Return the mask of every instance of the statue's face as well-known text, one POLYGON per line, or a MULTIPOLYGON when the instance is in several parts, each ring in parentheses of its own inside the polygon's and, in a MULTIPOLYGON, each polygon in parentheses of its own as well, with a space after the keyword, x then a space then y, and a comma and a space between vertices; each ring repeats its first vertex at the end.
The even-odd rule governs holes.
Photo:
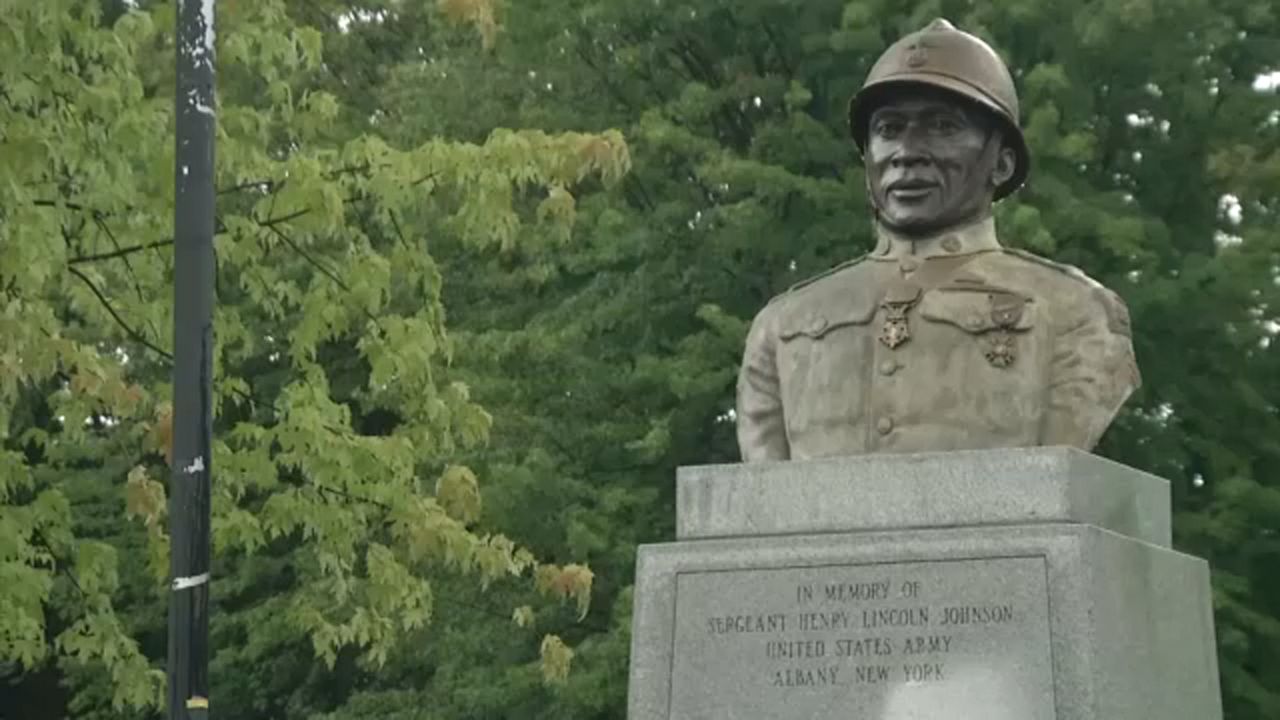
POLYGON ((1014 151, 1001 145, 1001 136, 993 121, 981 111, 943 91, 924 88, 906 90, 888 98, 870 117, 865 155, 868 189, 882 223, 906 235, 930 234, 973 219, 989 210, 995 188, 1012 174, 1015 164, 1014 151))

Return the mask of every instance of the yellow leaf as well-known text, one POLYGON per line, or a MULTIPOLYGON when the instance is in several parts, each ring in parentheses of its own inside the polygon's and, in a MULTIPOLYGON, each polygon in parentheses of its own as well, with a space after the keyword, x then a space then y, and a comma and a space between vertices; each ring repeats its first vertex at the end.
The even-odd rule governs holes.
POLYGON ((513 612, 512 620, 519 628, 527 628, 533 623, 534 617, 534 611, 529 605, 517 607, 513 612))
POLYGON ((494 0, 439 0, 438 4, 441 11, 444 15, 455 22, 474 25, 481 37, 483 45, 487 49, 492 48, 498 31, 498 24, 496 18, 496 4, 494 0))
POLYGON ((544 682, 549 685, 556 684, 563 684, 567 679, 574 653, 557 635, 546 635, 543 640, 540 649, 541 666, 544 682))
POLYGON ((173 409, 171 404, 165 403, 157 408, 155 421, 151 426, 145 444, 146 449, 161 452, 167 464, 172 464, 173 442, 173 409))
POLYGON ((578 607, 579 619, 584 618, 589 610, 594 574, 590 569, 583 565, 571 564, 564 568, 563 574, 566 579, 565 584, 567 588, 566 597, 574 599, 578 607))
POLYGON ((578 605, 579 619, 584 618, 589 609, 594 577, 593 572, 585 565, 571 564, 562 568, 554 565, 541 565, 534 572, 535 588, 542 593, 566 601, 572 599, 578 605))
POLYGON ((482 504, 476 476, 469 468, 462 466, 449 466, 436 483, 436 500, 449 516, 465 524, 472 523, 479 519, 482 504))
POLYGON ((166 514, 166 495, 165 488, 162 484, 151 479, 144 466, 138 465, 129 472, 125 488, 126 510, 129 516, 141 518, 149 529, 160 525, 166 514))

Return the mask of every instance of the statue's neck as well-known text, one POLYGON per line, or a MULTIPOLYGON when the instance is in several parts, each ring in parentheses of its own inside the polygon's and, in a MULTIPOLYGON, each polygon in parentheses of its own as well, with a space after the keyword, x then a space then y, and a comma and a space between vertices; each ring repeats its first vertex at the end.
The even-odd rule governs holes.
POLYGON ((879 222, 876 223, 877 244, 872 253, 872 257, 914 257, 923 259, 936 256, 953 256, 993 250, 1001 248, 995 232, 994 220, 989 212, 971 221, 926 234, 907 234, 896 231, 879 222))

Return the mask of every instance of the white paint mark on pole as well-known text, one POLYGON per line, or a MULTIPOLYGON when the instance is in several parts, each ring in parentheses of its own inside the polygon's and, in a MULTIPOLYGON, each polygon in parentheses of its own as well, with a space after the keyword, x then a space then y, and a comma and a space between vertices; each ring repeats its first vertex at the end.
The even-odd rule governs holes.
POLYGON ((197 456, 190 465, 183 467, 183 473, 190 475, 205 470, 205 467, 202 456, 197 456))
POLYGON ((204 47, 210 57, 213 55, 215 42, 214 15, 214 6, 215 0, 202 0, 202 13, 204 24, 204 47))
POLYGON ((174 578, 172 582, 172 590, 177 591, 191 588, 206 584, 210 579, 210 573, 206 572, 195 576, 174 578))

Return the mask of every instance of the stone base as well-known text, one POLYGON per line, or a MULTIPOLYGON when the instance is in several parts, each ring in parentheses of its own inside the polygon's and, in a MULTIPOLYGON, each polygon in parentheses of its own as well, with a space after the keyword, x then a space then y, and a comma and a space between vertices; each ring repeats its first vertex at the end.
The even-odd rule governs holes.
POLYGON ((1207 563, 1199 559, 1083 522, 1029 522, 1013 524, 794 534, 695 540, 640 547, 637 567, 628 718, 632 720, 1144 720, 1220 720, 1221 710, 1207 563))
POLYGON ((1162 546, 1170 546, 1170 501, 1167 481, 1074 448, 1038 447, 896 455, 873 455, 805 461, 683 467, 678 469, 676 538, 682 540, 705 538, 909 528, 1000 525, 1033 522, 1076 522, 1090 524, 1162 546))

